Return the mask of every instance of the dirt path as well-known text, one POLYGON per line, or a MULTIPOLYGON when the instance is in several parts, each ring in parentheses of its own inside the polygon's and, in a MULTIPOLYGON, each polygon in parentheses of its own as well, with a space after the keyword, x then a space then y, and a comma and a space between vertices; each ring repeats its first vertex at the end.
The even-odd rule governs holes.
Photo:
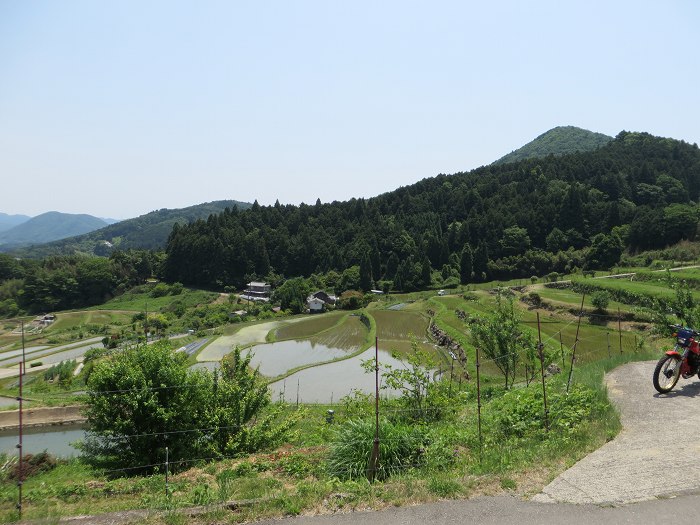
POLYGON ((618 407, 622 418, 623 430, 616 438, 580 461, 549 484, 533 500, 542 502, 592 503, 600 505, 616 505, 663 497, 670 497, 700 490, 700 471, 695 463, 700 449, 697 437, 700 433, 700 411, 698 405, 700 394, 700 380, 680 380, 674 391, 666 395, 657 394, 651 382, 655 361, 629 363, 616 369, 606 376, 610 399, 618 407))

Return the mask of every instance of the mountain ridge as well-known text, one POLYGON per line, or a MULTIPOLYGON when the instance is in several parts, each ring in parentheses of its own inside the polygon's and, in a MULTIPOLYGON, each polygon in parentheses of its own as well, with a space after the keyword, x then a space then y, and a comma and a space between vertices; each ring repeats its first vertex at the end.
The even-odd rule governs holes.
POLYGON ((89 232, 109 224, 103 220, 88 214, 71 214, 54 211, 49 211, 31 218, 5 231, 0 234, 0 245, 19 246, 36 243, 49 242, 89 232))
POLYGON ((23 257, 42 257, 50 255, 64 255, 78 253, 98 255, 108 255, 114 249, 156 249, 163 248, 175 223, 186 224, 198 219, 207 219, 209 215, 219 213, 228 208, 248 209, 252 204, 234 200, 222 200, 203 203, 183 208, 169 209, 165 208, 111 224, 106 223, 98 229, 46 243, 7 249, 0 245, 0 251, 12 251, 15 255, 23 257))
POLYGON ((517 149, 495 161, 495 165, 528 159, 545 157, 549 155, 562 155, 571 153, 592 151, 601 147, 611 141, 613 137, 574 126, 558 126, 549 130, 517 149))

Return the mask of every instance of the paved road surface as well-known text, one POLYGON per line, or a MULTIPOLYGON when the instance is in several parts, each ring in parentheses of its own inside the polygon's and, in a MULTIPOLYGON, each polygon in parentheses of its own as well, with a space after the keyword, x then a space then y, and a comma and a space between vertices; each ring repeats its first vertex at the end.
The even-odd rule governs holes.
POLYGON ((700 395, 700 381, 696 378, 688 380, 680 379, 674 391, 666 395, 657 394, 650 379, 656 362, 648 361, 627 364, 616 369, 606 377, 610 398, 621 411, 623 430, 616 438, 582 460, 545 487, 542 494, 535 497, 536 501, 557 501, 575 503, 611 504, 616 505, 660 497, 666 497, 688 491, 700 491, 700 395))
POLYGON ((465 524, 488 525, 500 524, 535 525, 557 525, 640 524, 669 522, 674 525, 697 524, 700 505, 700 495, 688 495, 670 499, 656 500, 619 507, 601 507, 596 505, 550 504, 524 501, 510 496, 482 497, 464 501, 448 501, 409 507, 394 508, 377 512, 364 512, 271 520, 257 523, 260 525, 430 525, 465 524))

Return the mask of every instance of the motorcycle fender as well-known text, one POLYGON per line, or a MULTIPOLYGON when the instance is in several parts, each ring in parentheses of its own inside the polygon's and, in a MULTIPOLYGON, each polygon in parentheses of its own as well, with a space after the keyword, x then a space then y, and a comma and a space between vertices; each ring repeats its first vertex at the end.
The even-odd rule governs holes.
POLYGON ((674 350, 669 350, 665 352, 665 355, 681 358, 681 354, 678 351, 674 350))

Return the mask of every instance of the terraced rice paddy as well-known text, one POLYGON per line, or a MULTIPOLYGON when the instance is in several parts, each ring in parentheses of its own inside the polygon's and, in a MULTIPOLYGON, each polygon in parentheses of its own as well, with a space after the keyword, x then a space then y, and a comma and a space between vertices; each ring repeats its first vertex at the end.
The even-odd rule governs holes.
POLYGON ((366 343, 368 331, 366 326, 360 320, 359 316, 347 316, 341 324, 331 330, 327 330, 310 339, 314 344, 318 344, 351 352, 359 350, 366 343))
MULTIPOLYGON (((61 359, 55 361, 55 356, 60 356, 69 355, 73 357, 63 357, 63 360, 81 357, 90 348, 102 347, 102 338, 97 337, 55 347, 40 346, 25 349, 25 354, 28 364, 39 359, 44 363, 52 362, 60 362, 61 359), (52 357, 48 357, 50 353, 52 357)), ((19 363, 22 359, 22 349, 14 350, 0 354, 0 366, 8 366, 19 363)))
POLYGON ((377 329, 377 336, 380 341, 395 340, 405 340, 409 339, 409 334, 413 334, 419 341, 425 339, 428 326, 428 317, 418 312, 410 311, 377 310, 370 313, 376 321, 377 329))
POLYGON ((264 323, 242 327, 239 331, 232 335, 228 336, 222 336, 216 339, 198 354, 197 361, 220 361, 223 357, 231 352, 236 345, 243 347, 258 343, 264 343, 269 332, 282 324, 282 321, 271 321, 264 323))
MULTIPOLYGON (((297 402, 297 392, 299 403, 329 403, 334 402, 356 390, 371 393, 375 390, 374 374, 365 373, 361 362, 374 358, 374 348, 370 348, 359 355, 345 360, 305 369, 291 375, 285 379, 270 384, 273 400, 283 399, 291 403, 297 402)), ((386 352, 380 351, 379 361, 397 367, 402 365, 401 361, 394 358, 386 352)), ((396 391, 382 390, 382 395, 393 396, 397 395, 396 391)))
POLYGON ((256 345, 245 352, 253 352, 253 357, 250 364, 254 367, 258 367, 262 374, 269 377, 279 376, 293 369, 301 366, 329 361, 347 356, 346 352, 338 348, 329 347, 321 344, 315 344, 308 340, 288 340, 273 343, 256 345))
POLYGON ((333 312, 335 313, 318 314, 305 318, 293 323, 286 323, 276 329, 275 336, 276 340, 291 339, 300 339, 309 338, 323 331, 331 328, 342 321, 344 315, 348 315, 341 312, 333 312))

